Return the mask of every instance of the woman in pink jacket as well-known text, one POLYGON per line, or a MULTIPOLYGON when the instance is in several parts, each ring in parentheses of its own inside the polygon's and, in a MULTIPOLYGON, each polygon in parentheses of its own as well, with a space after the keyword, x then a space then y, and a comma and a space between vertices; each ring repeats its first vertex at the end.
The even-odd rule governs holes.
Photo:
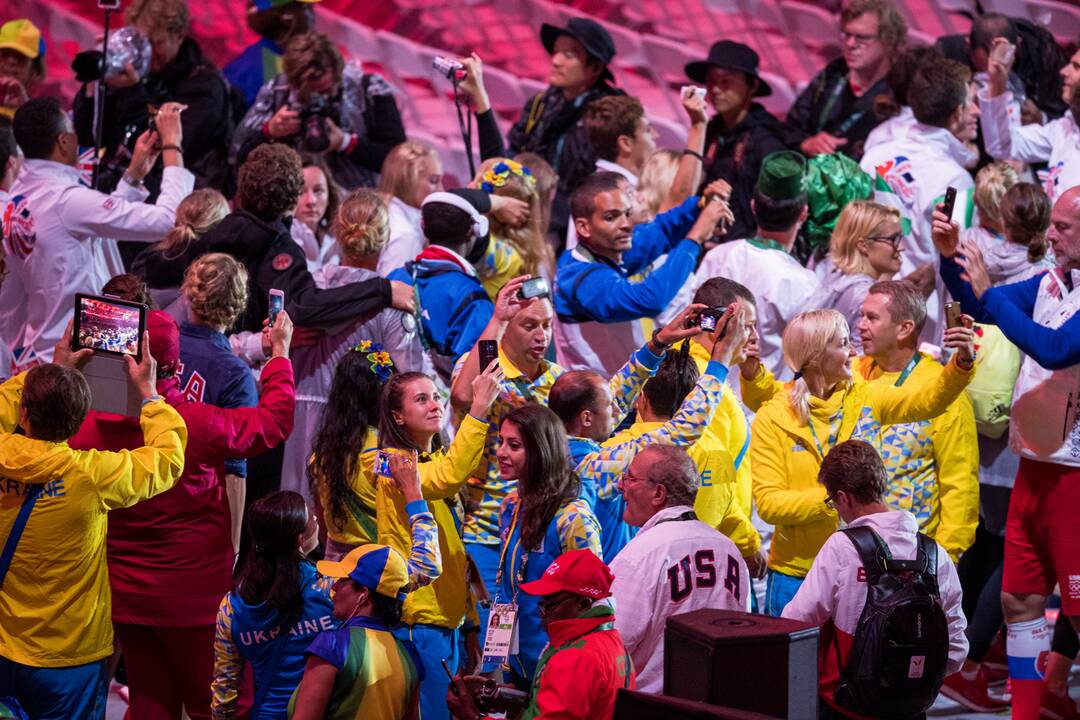
MULTIPOLYGON (((178 382, 179 330, 169 314, 154 310, 147 316, 151 353, 158 362, 157 392, 184 418, 190 432, 183 475, 175 487, 144 504, 111 514, 108 535, 108 561, 116 638, 127 661, 132 720, 181 719, 182 708, 194 720, 209 718, 216 612, 221 599, 233 587, 232 572, 235 556, 230 537, 230 513, 224 485, 224 459, 253 457, 283 442, 292 430, 295 394, 293 371, 288 355, 293 325, 285 312, 279 312, 274 326, 263 336, 272 347, 272 356, 261 374, 262 391, 257 408, 224 409, 183 399, 178 382)), ((92 411, 69 444, 75 449, 119 450, 143 444, 138 419, 92 411)))

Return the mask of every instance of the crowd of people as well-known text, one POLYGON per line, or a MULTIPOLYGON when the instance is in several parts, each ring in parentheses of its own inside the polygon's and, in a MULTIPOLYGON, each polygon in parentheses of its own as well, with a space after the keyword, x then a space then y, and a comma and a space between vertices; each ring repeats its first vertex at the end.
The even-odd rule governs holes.
POLYGON ((837 19, 844 53, 817 74, 782 120, 755 101, 772 93, 752 47, 723 38, 685 69, 686 148, 660 148, 644 106, 619 87, 609 32, 585 16, 538 29, 551 58, 548 88, 530 98, 505 137, 490 106, 480 54, 456 59, 457 89, 476 119, 480 165, 465 187, 445 187, 439 151, 408 134, 391 83, 348 59, 314 24, 318 0, 248 0, 246 21, 261 39, 221 71, 199 49, 186 0, 131 0, 124 23, 150 49, 146 62, 101 68, 83 54, 74 102, 39 94, 47 45, 31 21, 11 18, 0 27, 0 379, 0 716, 39 719, 104 718, 109 685, 119 690, 133 718, 612 718, 620 691, 665 692, 665 621, 706 607, 787 618, 819 628, 819 716, 920 718, 941 692, 968 709, 1020 717, 1080 718, 1067 690, 1080 620, 1080 332, 1080 59, 1031 22, 990 12, 974 18, 971 33, 915 48, 894 0, 846 0, 837 19), (81 372, 93 351, 120 345, 139 417, 103 411, 81 372), (110 339, 74 322, 76 292, 145 306, 145 334, 110 339), (884 645, 906 617, 919 631, 899 644, 884 645))

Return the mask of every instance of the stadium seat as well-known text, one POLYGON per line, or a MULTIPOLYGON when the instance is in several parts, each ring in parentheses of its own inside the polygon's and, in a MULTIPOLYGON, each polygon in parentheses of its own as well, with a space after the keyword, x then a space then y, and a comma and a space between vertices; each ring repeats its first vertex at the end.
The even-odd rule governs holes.
POLYGON ((1028 16, 1032 21, 1050 31, 1059 42, 1066 45, 1075 41, 1080 35, 1080 9, 1054 0, 1023 0, 1028 16))

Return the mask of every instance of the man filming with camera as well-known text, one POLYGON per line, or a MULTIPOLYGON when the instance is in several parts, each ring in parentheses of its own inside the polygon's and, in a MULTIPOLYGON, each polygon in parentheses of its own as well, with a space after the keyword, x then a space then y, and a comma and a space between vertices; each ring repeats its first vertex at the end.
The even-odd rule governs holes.
POLYGON ((322 33, 312 32, 298 36, 289 42, 282 60, 283 72, 261 89, 234 136, 231 154, 232 162, 238 166, 256 146, 269 142, 286 143, 299 151, 323 156, 337 183, 347 190, 375 186, 382 163, 393 148, 406 140, 403 124, 390 87, 380 75, 365 73, 359 65, 345 62, 329 38, 322 33))

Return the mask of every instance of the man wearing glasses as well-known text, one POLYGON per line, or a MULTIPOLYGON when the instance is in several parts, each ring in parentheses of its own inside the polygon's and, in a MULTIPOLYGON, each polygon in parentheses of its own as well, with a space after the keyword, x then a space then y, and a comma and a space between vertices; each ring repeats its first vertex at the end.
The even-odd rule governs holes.
POLYGON ((880 120, 874 110, 875 98, 889 93, 885 78, 894 57, 905 46, 907 30, 906 23, 891 0, 855 0, 846 5, 841 15, 840 40, 843 56, 829 63, 811 82, 800 95, 788 113, 786 120, 787 131, 785 140, 790 148, 799 150, 808 157, 840 151, 856 160, 862 156, 865 139, 880 120))

